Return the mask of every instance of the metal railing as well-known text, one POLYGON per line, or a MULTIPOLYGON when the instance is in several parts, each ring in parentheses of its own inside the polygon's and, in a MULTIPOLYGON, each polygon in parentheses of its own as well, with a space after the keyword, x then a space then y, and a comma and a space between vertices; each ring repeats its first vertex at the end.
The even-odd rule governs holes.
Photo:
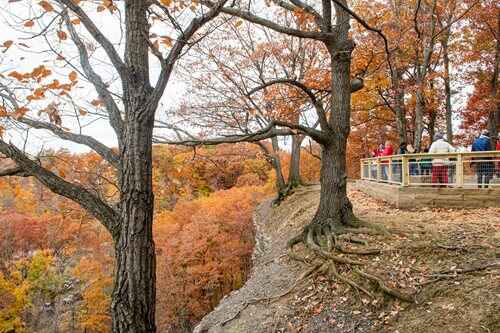
POLYGON ((425 186, 448 187, 485 187, 500 187, 500 151, 490 151, 488 152, 460 152, 441 154, 433 154, 425 153, 387 156, 361 159, 361 179, 404 186, 425 186))

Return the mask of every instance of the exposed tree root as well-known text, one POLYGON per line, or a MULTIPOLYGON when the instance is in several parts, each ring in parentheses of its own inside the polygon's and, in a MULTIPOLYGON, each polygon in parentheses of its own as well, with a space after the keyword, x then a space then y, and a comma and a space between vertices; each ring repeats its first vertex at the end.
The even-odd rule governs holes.
POLYGON ((358 269, 353 270, 358 274, 372 281, 377 284, 377 285, 383 292, 396 298, 407 302, 414 302, 414 298, 408 295, 406 295, 394 289, 387 286, 382 280, 382 279, 376 276, 369 274, 358 269))
MULTIPOLYGON (((368 245, 367 241, 354 236, 351 234, 386 234, 387 230, 380 228, 372 228, 373 226, 359 220, 354 223, 359 227, 347 227, 333 223, 329 218, 323 223, 312 223, 305 228, 301 234, 291 239, 288 243, 289 255, 293 260, 297 260, 312 266, 312 270, 308 269, 306 276, 310 276, 314 274, 319 274, 326 275, 329 279, 340 281, 365 294, 373 299, 373 294, 359 283, 339 273, 337 264, 346 265, 350 268, 353 266, 361 266, 365 263, 334 253, 361 255, 373 255, 380 254, 382 250, 375 248, 349 248, 342 244, 342 242, 348 242, 357 244, 368 245), (300 243, 304 244, 307 249, 311 251, 315 258, 313 265, 310 258, 298 255, 294 250, 294 247, 300 243), (323 263, 318 265, 318 259, 323 263)), ((354 268, 353 270, 362 278, 375 284, 379 290, 386 294, 403 301, 408 302, 414 302, 414 298, 388 286, 381 278, 354 268)))
POLYGON ((343 282, 351 286, 356 289, 361 291, 371 298, 373 298, 373 295, 368 291, 364 288, 360 286, 356 283, 350 279, 347 278, 339 274, 336 268, 334 263, 330 263, 329 268, 330 266, 330 274, 332 275, 343 282))
POLYGON ((434 279, 420 283, 419 285, 422 286, 437 282, 442 280, 454 278, 458 277, 459 275, 486 270, 492 268, 500 267, 500 260, 496 260, 496 261, 474 263, 469 266, 462 268, 457 268, 450 270, 442 271, 429 275, 434 279))

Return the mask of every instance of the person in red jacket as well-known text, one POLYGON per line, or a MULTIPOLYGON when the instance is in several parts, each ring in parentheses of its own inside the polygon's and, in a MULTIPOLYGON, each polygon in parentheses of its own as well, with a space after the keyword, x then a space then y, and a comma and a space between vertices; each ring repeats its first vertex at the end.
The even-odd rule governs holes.
MULTIPOLYGON (((389 156, 393 155, 394 150, 393 149, 392 143, 390 140, 386 140, 385 147, 380 156, 389 156)), ((382 179, 388 181, 390 180, 388 176, 388 172, 389 162, 388 160, 383 160, 382 163, 382 179)))

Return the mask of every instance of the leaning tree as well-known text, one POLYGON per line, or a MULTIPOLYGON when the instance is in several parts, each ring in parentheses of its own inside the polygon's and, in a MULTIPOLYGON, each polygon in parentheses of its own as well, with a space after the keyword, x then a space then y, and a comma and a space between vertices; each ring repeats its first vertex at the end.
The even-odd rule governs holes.
MULTIPOLYGON (((276 78, 255 84, 249 91, 250 95, 276 85, 290 85, 302 91, 314 109, 319 127, 298 122, 293 122, 277 117, 270 120, 265 128, 252 133, 231 137, 231 141, 252 141, 264 139, 277 135, 290 133, 285 129, 293 130, 310 137, 320 145, 322 149, 320 185, 321 193, 319 206, 311 223, 305 227, 304 231, 295 241, 308 239, 310 244, 319 245, 319 238, 324 236, 328 238, 350 226, 359 226, 359 221, 353 213, 351 204, 347 196, 346 149, 350 128, 351 94, 363 87, 363 79, 358 77, 351 77, 351 55, 356 44, 349 35, 351 14, 369 27, 362 19, 349 9, 345 0, 323 1, 320 7, 298 0, 275 2, 279 9, 286 12, 282 15, 301 15, 301 20, 295 24, 282 25, 270 15, 259 15, 246 9, 249 6, 239 5, 225 6, 220 10, 224 13, 290 36, 316 41, 318 48, 322 47, 326 50, 329 66, 328 90, 330 100, 326 103, 318 96, 325 90, 297 77, 276 78)), ((191 137, 176 141, 183 144, 209 144, 215 141, 222 141, 224 137, 204 140, 191 137)), ((207 0, 204 4, 211 5, 207 0)))
MULTIPOLYGON (((233 136, 239 142, 242 136, 264 129, 275 119, 284 120, 295 124, 312 122, 311 127, 319 124, 307 116, 313 112, 308 96, 300 89, 292 85, 266 85, 271 80, 289 80, 310 81, 310 77, 318 76, 325 79, 329 74, 325 62, 326 52, 318 52, 315 43, 311 41, 277 33, 271 30, 234 19, 232 24, 227 24, 218 31, 211 34, 209 39, 196 45, 180 64, 180 71, 190 85, 188 92, 180 106, 168 112, 167 119, 171 122, 175 119, 175 127, 189 129, 182 132, 186 141, 170 140, 160 135, 155 136, 155 142, 191 145, 195 146, 201 143, 193 133, 198 132, 206 137, 221 136, 220 140, 205 140, 204 144, 214 144, 230 143, 233 136), (255 90, 255 84, 263 87, 255 90)), ((258 137, 253 140, 261 149, 266 159, 275 170, 278 199, 274 203, 279 202, 295 187, 301 184, 300 173, 300 154, 304 135, 298 131, 282 130, 280 135, 290 134, 291 139, 290 159, 288 177, 284 178, 280 156, 281 147, 277 136, 270 137, 271 144, 265 143, 258 137)), ((296 19, 283 17, 283 22, 293 23, 296 19)), ((323 92, 318 98, 326 99, 329 93, 323 92)))
POLYGON ((219 14, 225 0, 205 6, 197 3, 147 0, 103 1, 97 4, 89 1, 54 0, 35 2, 13 1, 8 10, 12 12, 10 24, 17 30, 23 29, 28 35, 20 39, 3 42, 6 57, 13 48, 39 50, 36 56, 45 61, 30 71, 23 72, 18 68, 10 68, 0 76, 0 124, 3 134, 0 144, 0 153, 16 163, 1 171, 1 175, 32 176, 55 193, 73 200, 99 220, 112 236, 115 249, 115 278, 111 309, 113 332, 155 332, 155 246, 153 240, 152 140, 156 111, 169 82, 176 62, 196 41, 204 37, 210 29, 199 30, 219 14), (39 159, 32 157, 18 145, 7 140, 17 130, 28 128, 47 131, 61 139, 84 145, 93 150, 115 169, 119 191, 116 201, 107 202, 84 184, 73 183, 53 172, 39 159), (110 148, 91 136, 84 134, 83 125, 105 117, 117 139, 117 149, 110 148), (78 93, 79 81, 87 81, 99 96, 86 107, 81 105, 90 92, 78 93), (54 65, 50 68, 45 60, 50 56, 54 65), (72 70, 67 77, 61 78, 61 73, 72 70))
MULTIPOLYGON (((295 122, 278 117, 272 117, 264 128, 245 134, 209 138, 196 136, 176 130, 177 142, 186 145, 196 145, 211 144, 223 142, 256 141, 270 138, 277 135, 289 135, 291 131, 308 136, 321 146, 320 202, 312 221, 304 227, 301 233, 288 242, 291 257, 307 263, 311 262, 293 251, 295 246, 301 243, 305 245, 322 259, 319 264, 313 260, 313 267, 307 272, 321 271, 346 283, 361 291, 371 295, 369 291, 348 278, 339 274, 336 268, 336 263, 360 265, 360 262, 334 255, 333 250, 345 253, 366 254, 379 253, 376 249, 364 249, 350 250, 337 241, 343 239, 356 242, 361 241, 349 233, 379 233, 384 231, 357 218, 353 212, 353 207, 347 195, 347 177, 346 162, 347 142, 351 127, 351 94, 363 88, 363 77, 366 71, 356 75, 351 75, 351 63, 355 42, 350 34, 350 23, 353 18, 366 29, 378 34, 380 40, 384 43, 388 61, 390 66, 389 47, 387 38, 380 29, 374 28, 348 7, 346 0, 322 0, 320 4, 298 0, 270 1, 271 9, 263 10, 265 3, 242 2, 224 6, 221 11, 230 16, 235 17, 280 33, 311 41, 327 54, 326 59, 328 66, 327 86, 318 85, 315 79, 309 80, 298 77, 287 77, 270 79, 259 82, 248 80, 247 84, 252 86, 248 94, 251 95, 278 85, 288 85, 300 90, 308 100, 314 111, 316 123, 295 122), (299 18, 292 24, 283 25, 276 17, 291 15, 299 18), (329 97, 325 100, 321 97, 326 92, 329 97)), ((384 292, 407 301, 411 301, 410 297, 386 286, 381 279, 365 272, 357 270, 358 274, 364 278, 376 282, 384 292)), ((205 0, 204 4, 211 6, 211 1, 205 0)))

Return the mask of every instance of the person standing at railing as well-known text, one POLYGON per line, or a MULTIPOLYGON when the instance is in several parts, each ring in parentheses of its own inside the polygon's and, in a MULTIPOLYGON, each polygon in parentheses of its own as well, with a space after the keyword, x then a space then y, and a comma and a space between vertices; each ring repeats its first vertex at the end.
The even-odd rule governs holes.
MULTIPOLYGON (((446 186, 442 184, 448 184, 448 168, 449 160, 446 158, 439 157, 432 160, 432 184, 439 184, 443 186, 446 186)), ((444 135, 438 132, 435 136, 435 140, 432 144, 429 150, 429 153, 437 153, 444 154, 455 151, 454 147, 444 140, 444 135)))
MULTIPOLYGON (((421 158, 419 162, 420 175, 427 176, 428 176, 431 174, 432 164, 432 159, 430 158, 421 158)), ((427 143, 422 150, 423 153, 429 153, 429 147, 427 143)))
MULTIPOLYGON (((385 144, 384 150, 382 152, 380 156, 384 157, 385 156, 392 156, 394 152, 392 145, 392 142, 388 139, 385 144)), ((381 165, 382 163, 382 174, 383 180, 388 181, 390 180, 388 176, 388 170, 390 162, 390 160, 382 160, 381 165)))
MULTIPOLYGON (((474 159, 480 161, 474 162, 477 178, 479 188, 488 188, 489 183, 493 176, 494 167, 494 163, 492 162, 490 157, 480 157, 474 159)), ((490 151, 492 150, 490 137, 489 136, 489 132, 485 129, 480 136, 476 139, 474 141, 472 145, 472 152, 490 151)))
MULTIPOLYGON (((416 159, 410 159, 409 162, 409 174, 412 175, 417 175, 418 173, 418 165, 416 159)), ((408 143, 406 147, 406 154, 414 154, 415 152, 415 150, 411 143, 408 143)))
MULTIPOLYGON (((403 160, 399 159, 397 160, 393 160, 393 177, 396 177, 397 181, 400 182, 402 181, 402 161, 403 160)), ((402 142, 399 146, 397 151, 397 155, 404 155, 408 153, 407 148, 407 144, 406 142, 402 142)))

